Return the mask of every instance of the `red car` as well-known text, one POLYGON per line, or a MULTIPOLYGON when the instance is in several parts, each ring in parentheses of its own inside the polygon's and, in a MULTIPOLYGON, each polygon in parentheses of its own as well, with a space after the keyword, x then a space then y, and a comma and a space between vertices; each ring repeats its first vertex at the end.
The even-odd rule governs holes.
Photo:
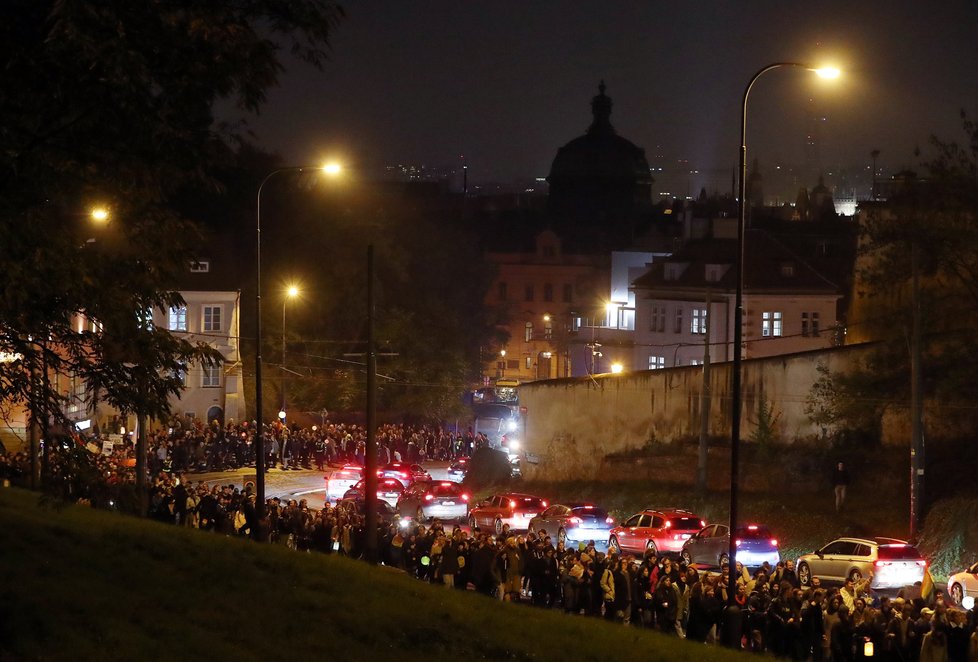
POLYGON ((526 530, 531 519, 548 507, 548 503, 539 497, 517 493, 505 493, 492 496, 469 508, 469 524, 472 529, 479 527, 485 530, 492 531, 497 535, 502 534, 503 524, 509 524, 511 530, 526 530))
POLYGON ((647 550, 651 550, 657 554, 668 554, 679 555, 686 540, 698 532, 705 526, 705 522, 696 515, 688 511, 677 509, 647 509, 632 516, 610 531, 608 545, 609 551, 620 554, 624 552, 642 554, 647 550))

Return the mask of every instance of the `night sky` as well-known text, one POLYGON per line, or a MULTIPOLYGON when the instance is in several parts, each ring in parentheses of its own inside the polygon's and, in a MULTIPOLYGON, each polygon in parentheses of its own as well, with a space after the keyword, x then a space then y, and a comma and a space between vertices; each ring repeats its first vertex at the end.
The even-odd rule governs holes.
POLYGON ((959 109, 978 112, 978 3, 971 0, 836 2, 735 1, 727 2, 634 1, 624 2, 387 0, 343 3, 349 15, 335 33, 333 58, 322 72, 291 61, 259 118, 250 120, 259 144, 294 165, 331 157, 369 169, 394 161, 444 168, 467 160, 471 182, 507 182, 546 175, 557 148, 584 132, 590 122, 590 102, 602 78, 614 103, 612 122, 620 134, 645 149, 651 165, 726 173, 715 177, 726 189, 737 158, 740 96, 751 75, 763 65, 780 60, 831 62, 845 71, 842 79, 829 83, 798 69, 768 72, 750 92, 748 155, 767 163, 803 164, 808 117, 820 116, 820 167, 870 166, 870 150, 881 149, 879 164, 884 173, 917 164, 914 147, 926 148, 930 134, 960 139, 959 109))

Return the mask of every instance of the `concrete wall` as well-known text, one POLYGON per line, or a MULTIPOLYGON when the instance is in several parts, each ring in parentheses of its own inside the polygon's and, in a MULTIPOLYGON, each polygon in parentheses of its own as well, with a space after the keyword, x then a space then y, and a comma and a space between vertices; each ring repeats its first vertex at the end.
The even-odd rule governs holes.
MULTIPOLYGON (((622 374, 532 382, 521 386, 520 403, 525 408, 523 442, 527 457, 523 465, 524 476, 554 480, 598 477, 606 455, 638 449, 651 442, 665 443, 698 437, 700 426, 700 395, 702 388, 702 367, 682 367, 622 374)), ((759 404, 763 401, 772 414, 776 443, 788 444, 822 435, 804 415, 805 400, 818 377, 817 366, 823 365, 833 372, 840 372, 869 349, 865 346, 855 346, 743 361, 741 439, 749 441, 757 429, 759 404)), ((730 379, 731 362, 711 365, 711 392, 710 435, 716 438, 729 438, 731 412, 730 379)))

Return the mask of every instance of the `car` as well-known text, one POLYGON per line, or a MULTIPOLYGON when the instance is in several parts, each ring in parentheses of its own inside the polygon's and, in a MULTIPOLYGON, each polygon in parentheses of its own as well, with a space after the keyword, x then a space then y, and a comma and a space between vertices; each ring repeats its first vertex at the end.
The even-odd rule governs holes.
POLYGON ((874 589, 902 588, 923 580, 927 564, 916 548, 904 540, 882 537, 870 538, 840 538, 830 542, 815 552, 803 555, 797 561, 797 574, 802 586, 808 586, 815 577, 827 582, 843 582, 850 578, 856 581, 872 576, 870 587, 874 589))
POLYGON ((382 478, 393 478, 399 480, 405 487, 416 481, 430 481, 433 477, 420 465, 415 463, 397 462, 393 462, 378 469, 377 475, 382 478))
POLYGON ((448 520, 464 521, 468 514, 469 495, 459 483, 448 481, 420 481, 414 483, 402 493, 396 504, 396 508, 402 519, 411 519, 421 523, 433 518, 448 520))
POLYGON ((472 529, 478 527, 492 531, 497 535, 502 533, 503 525, 508 524, 512 530, 526 530, 530 520, 547 507, 547 502, 540 497, 518 493, 500 493, 489 497, 483 501, 470 508, 468 522, 472 529))
POLYGON ((607 541, 615 520, 608 515, 606 510, 592 504, 578 503, 552 504, 528 523, 528 531, 546 531, 556 541, 570 545, 593 540, 601 544, 607 541))
MULTIPOLYGON (((383 501, 392 506, 395 506, 399 498, 404 491, 404 485, 396 479, 392 478, 379 478, 376 495, 378 500, 383 501)), ((363 499, 365 492, 365 479, 358 482, 345 493, 343 498, 363 499)))
MULTIPOLYGON (((710 524, 689 538, 683 545, 680 555, 688 564, 704 564, 710 566, 722 566, 728 562, 730 537, 728 526, 720 524, 710 524)), ((766 526, 750 524, 735 530, 736 560, 749 568, 758 568, 766 562, 773 568, 781 559, 777 540, 766 526)))
POLYGON ((950 576, 947 583, 948 594, 953 604, 963 607, 970 610, 974 607, 975 599, 978 598, 978 563, 975 563, 965 570, 950 576))
POLYGON ((363 478, 364 468, 357 465, 345 465, 340 469, 332 471, 326 476, 326 503, 334 503, 343 498, 344 493, 363 478))
POLYGON ((626 552, 643 554, 647 549, 662 555, 677 555, 681 552, 684 542, 705 526, 705 522, 696 515, 686 510, 670 508, 671 509, 647 509, 633 515, 609 532, 608 551, 619 554, 626 552))
POLYGON ((452 461, 447 470, 447 475, 450 480, 457 482, 462 482, 465 478, 468 468, 469 457, 462 457, 452 461))
MULTIPOLYGON (((342 514, 348 515, 356 515, 362 517, 366 517, 366 504, 364 500, 356 498, 345 498, 338 501, 334 508, 342 514)), ((391 505, 384 501, 379 500, 377 503, 377 513, 378 521, 387 526, 397 525, 399 518, 397 512, 391 505)))

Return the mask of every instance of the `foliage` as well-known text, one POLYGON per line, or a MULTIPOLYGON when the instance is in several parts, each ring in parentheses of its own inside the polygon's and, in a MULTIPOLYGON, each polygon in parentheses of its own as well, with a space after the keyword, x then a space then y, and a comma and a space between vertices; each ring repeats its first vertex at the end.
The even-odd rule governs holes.
POLYGON ((970 498, 951 498, 939 501, 932 506, 927 515, 919 543, 919 547, 923 555, 930 560, 932 573, 941 576, 947 576, 961 570, 978 560, 978 509, 978 499, 970 498))
POLYGON ((762 397, 759 397, 755 423, 756 426, 749 439, 761 446, 768 446, 777 440, 778 436, 778 431, 777 426, 781 416, 781 412, 775 412, 773 405, 762 397))
POLYGON ((499 450, 488 448, 478 448, 469 461, 465 479, 465 484, 473 489, 482 488, 493 485, 504 485, 510 481, 512 468, 506 453, 499 450))
POLYGON ((330 0, 259 0, 229 3, 156 0, 141 2, 62 2, 54 0, 13 0, 4 4, 0 22, 0 85, 5 92, 0 117, 0 233, 4 238, 0 269, 4 276, 0 306, 0 352, 21 357, 19 361, 0 363, 0 402, 26 404, 36 420, 59 415, 65 402, 52 383, 36 375, 49 372, 81 379, 93 398, 103 397, 121 410, 159 416, 167 411, 169 397, 181 388, 173 373, 192 362, 210 363, 218 356, 205 345, 175 338, 142 322, 147 311, 180 305, 179 282, 199 240, 196 224, 175 209, 175 200, 193 191, 216 191, 214 169, 232 158, 231 142, 241 138, 215 125, 211 107, 221 99, 257 111, 281 69, 279 40, 312 65, 321 65, 328 52, 327 39, 342 11, 330 0), (94 204, 107 208, 112 216, 104 229, 93 228, 86 214, 94 204), (94 322, 81 330, 75 326, 79 314, 94 322))

